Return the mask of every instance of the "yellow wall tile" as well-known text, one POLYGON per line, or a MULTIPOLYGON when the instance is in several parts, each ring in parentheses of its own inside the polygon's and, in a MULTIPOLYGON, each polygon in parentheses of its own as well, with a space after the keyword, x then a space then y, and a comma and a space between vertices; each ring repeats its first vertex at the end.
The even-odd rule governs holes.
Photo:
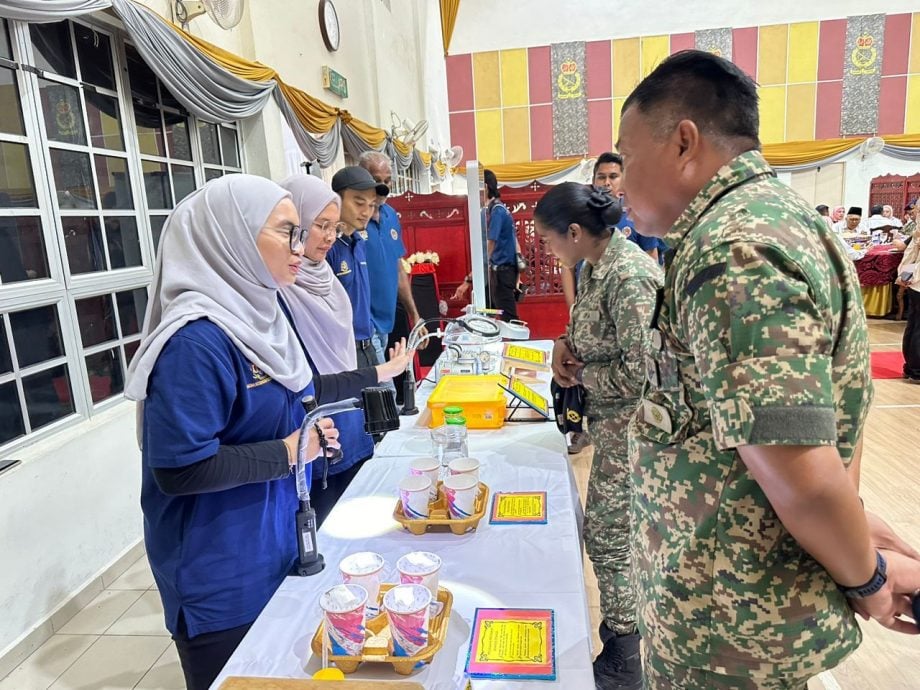
POLYGON ((786 126, 785 141, 798 141, 813 140, 815 135, 816 83, 802 84, 790 85, 787 90, 786 119, 786 126))
POLYGON ((503 121, 504 145, 504 163, 510 163, 531 162, 530 135, 530 126, 529 107, 504 109, 502 113, 503 121))
POLYGON ((492 108, 497 108, 501 106, 499 55, 497 51, 474 53, 472 57, 475 109, 492 108))
POLYGON ((758 88, 760 100, 760 139, 763 144, 784 142, 785 138, 786 92, 785 86, 758 88))
POLYGON ((478 159, 484 166, 504 163, 503 147, 502 114, 500 110, 483 110, 475 112, 477 151, 478 159))
POLYGON ((905 128, 905 132, 910 133, 915 133, 920 132, 920 75, 913 75, 908 77, 907 106, 905 128))
POLYGON ((788 71, 788 83, 808 83, 815 82, 817 78, 818 48, 819 26, 818 22, 796 23, 789 26, 788 71))
POLYGON ((618 133, 621 117, 621 111, 626 99, 624 98, 614 98, 612 103, 613 117, 613 142, 615 147, 618 137, 618 133))
POLYGON ((638 38, 630 39, 614 40, 612 49, 613 61, 613 96, 628 96, 638 83, 640 72, 640 42, 638 38))
POLYGON ((759 30, 758 81, 761 85, 786 84, 786 74, 788 35, 788 25, 761 26, 759 30))
POLYGON ((516 50, 503 50, 500 57, 501 65, 501 83, 502 105, 505 109, 511 106, 525 106, 529 104, 528 72, 528 58, 526 49, 518 49, 516 50))
POLYGON ((920 73, 920 11, 913 14, 910 55, 909 72, 913 74, 920 73))
POLYGON ((663 36, 650 36, 641 38, 641 77, 643 78, 652 72, 656 66, 669 56, 670 52, 670 36, 667 35, 663 36))

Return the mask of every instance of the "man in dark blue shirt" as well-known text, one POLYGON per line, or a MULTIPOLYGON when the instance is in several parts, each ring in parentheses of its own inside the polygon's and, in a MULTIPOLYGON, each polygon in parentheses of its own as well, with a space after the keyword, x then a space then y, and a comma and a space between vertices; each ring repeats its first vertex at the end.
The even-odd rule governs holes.
POLYGON ((360 232, 364 230, 376 207, 377 196, 387 196, 390 190, 384 185, 377 184, 367 170, 357 166, 350 166, 338 171, 332 179, 332 188, 341 198, 341 221, 346 226, 328 253, 326 258, 348 295, 352 306, 355 341, 358 368, 380 364, 371 339, 374 331, 371 310, 371 294, 367 263, 367 244, 360 232))

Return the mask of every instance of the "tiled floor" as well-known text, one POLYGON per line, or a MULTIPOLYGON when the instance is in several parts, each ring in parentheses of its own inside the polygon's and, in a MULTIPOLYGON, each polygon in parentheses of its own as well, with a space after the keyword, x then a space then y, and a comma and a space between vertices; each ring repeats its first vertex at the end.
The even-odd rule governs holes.
MULTIPOLYGON (((146 557, 142 557, 117 577, 103 578, 108 587, 73 618, 56 626, 56 634, 1 682, 0 690, 125 690, 133 688, 145 690, 183 690, 184 682, 175 648, 163 626, 163 612, 146 557)), ((916 423, 920 409, 920 388, 897 379, 876 382, 875 401, 867 423, 861 491, 868 507, 884 517, 910 542, 920 547, 920 535, 914 507, 920 499, 920 483, 914 470, 913 458, 920 443, 920 430, 916 423)), ((914 672, 920 667, 920 650, 915 639, 892 634, 875 624, 863 625, 864 645, 838 668, 809 682, 809 690, 907 690, 919 688, 914 672)), ((871 321, 870 334, 873 350, 898 349, 904 322, 871 321)), ((595 631, 599 621, 599 594, 590 561, 585 560, 585 575, 591 618, 595 631)), ((593 451, 589 449, 571 459, 580 492, 584 497, 593 451)), ((600 646, 595 633, 595 650, 600 646)))
POLYGON ((145 690, 184 690, 185 685, 175 648, 163 623, 163 610, 146 557, 141 557, 81 611, 57 630, 55 634, 23 663, 0 682, 0 690, 124 690, 134 688, 145 690))

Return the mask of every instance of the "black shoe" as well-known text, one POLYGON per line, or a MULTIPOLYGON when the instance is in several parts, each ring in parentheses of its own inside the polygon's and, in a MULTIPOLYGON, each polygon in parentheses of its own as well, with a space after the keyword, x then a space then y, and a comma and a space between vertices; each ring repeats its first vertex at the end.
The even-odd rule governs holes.
POLYGON ((600 633, 604 648, 593 663, 593 670, 596 690, 642 690, 642 670, 640 650, 640 637, 638 633, 627 635, 617 635, 602 623, 600 633))

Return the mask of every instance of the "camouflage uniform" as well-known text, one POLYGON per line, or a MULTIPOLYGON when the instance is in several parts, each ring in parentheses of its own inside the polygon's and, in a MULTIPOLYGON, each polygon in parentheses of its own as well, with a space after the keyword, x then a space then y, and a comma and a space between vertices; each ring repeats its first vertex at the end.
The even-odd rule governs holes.
POLYGON ((649 345, 648 325, 654 308, 656 291, 663 278, 656 262, 618 232, 614 232, 603 256, 596 266, 586 263, 581 273, 577 298, 572 308, 567 338, 573 352, 585 365, 582 375, 586 396, 585 414, 595 448, 586 501, 585 524, 585 544, 597 576, 601 599, 601 613, 608 627, 619 635, 635 633, 635 591, 630 579, 629 529, 630 487, 627 434, 628 425, 637 405, 644 375, 644 355, 649 345))
POLYGON ((804 200, 779 181, 759 152, 750 150, 723 167, 690 204, 664 239, 674 251, 667 264, 662 306, 657 316, 643 399, 629 429, 634 486, 633 527, 639 626, 648 650, 645 673, 649 687, 714 688, 803 688, 808 678, 839 663, 859 645, 861 637, 852 612, 826 571, 787 532, 735 450, 741 444, 835 446, 848 466, 862 429, 872 397, 867 330, 857 276, 839 241, 804 200))

